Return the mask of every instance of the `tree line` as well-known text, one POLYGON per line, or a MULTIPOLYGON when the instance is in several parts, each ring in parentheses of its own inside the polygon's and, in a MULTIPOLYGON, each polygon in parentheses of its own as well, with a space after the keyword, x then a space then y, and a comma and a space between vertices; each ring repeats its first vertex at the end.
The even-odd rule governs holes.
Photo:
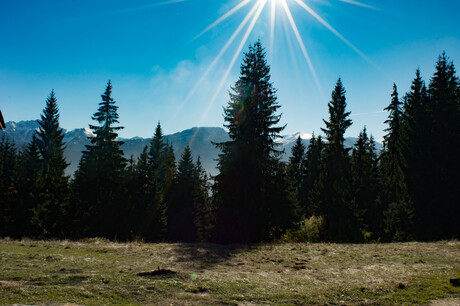
POLYGON ((218 157, 218 175, 209 178, 198 159, 194 161, 188 145, 177 162, 171 145, 164 140, 160 123, 156 127, 152 140, 139 157, 125 158, 118 137, 120 131, 118 109, 112 95, 112 85, 109 81, 93 118, 91 142, 84 150, 77 170, 72 178, 65 175, 66 168, 64 134, 59 125, 59 110, 54 90, 49 96, 39 122, 40 127, 24 150, 19 151, 3 137, 0 144, 0 237, 67 238, 102 237, 117 240, 204 242, 322 241, 343 242, 433 240, 459 237, 460 195, 460 83, 453 64, 444 53, 439 56, 434 74, 427 85, 417 69, 410 91, 400 98, 395 84, 388 108, 387 128, 382 150, 377 152, 374 140, 363 127, 353 148, 344 147, 344 134, 352 124, 346 101, 346 93, 342 80, 338 79, 328 104, 329 118, 324 120, 323 137, 314 135, 307 148, 298 137, 288 162, 282 162, 276 139, 285 127, 280 125, 279 105, 262 44, 258 41, 249 47, 241 65, 240 76, 231 90, 228 104, 224 110, 224 121, 230 137, 228 141, 214 144, 222 150, 218 157))

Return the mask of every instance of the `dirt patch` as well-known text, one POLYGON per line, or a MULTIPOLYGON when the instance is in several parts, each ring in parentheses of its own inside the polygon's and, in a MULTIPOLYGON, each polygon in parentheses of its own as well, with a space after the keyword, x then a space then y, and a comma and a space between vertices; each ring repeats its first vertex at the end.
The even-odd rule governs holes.
POLYGON ((80 269, 69 269, 63 268, 57 271, 52 271, 52 273, 67 274, 78 274, 84 272, 80 269))
POLYGON ((9 288, 15 288, 20 287, 24 285, 24 282, 16 281, 0 281, 0 287, 9 288))
POLYGON ((445 299, 433 300, 431 303, 431 305, 436 306, 456 306, 460 305, 460 298, 453 298, 451 299, 445 299))
POLYGON ((201 294, 206 293, 210 290, 209 289, 204 287, 198 286, 200 287, 195 287, 191 288, 188 290, 187 291, 191 293, 197 294, 201 294))
POLYGON ((81 283, 87 279, 87 277, 85 276, 69 276, 64 282, 64 284, 77 284, 81 283))
POLYGON ((136 275, 144 277, 165 276, 171 276, 177 274, 177 272, 167 269, 160 269, 158 266, 158 269, 154 271, 148 272, 141 272, 136 275))

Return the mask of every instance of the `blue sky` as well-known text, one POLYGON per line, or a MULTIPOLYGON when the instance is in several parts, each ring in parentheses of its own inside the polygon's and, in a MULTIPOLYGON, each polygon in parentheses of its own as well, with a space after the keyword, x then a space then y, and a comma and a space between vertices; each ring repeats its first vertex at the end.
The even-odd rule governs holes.
MULTIPOLYGON (((200 36, 203 30, 243 0, 186 0, 182 1, 146 0, 119 1, 77 0, 0 0, 0 107, 7 121, 37 119, 44 108, 46 98, 54 88, 60 105, 61 126, 68 129, 87 127, 109 79, 113 82, 113 96, 118 104, 123 137, 151 137, 158 120, 167 134, 196 126, 223 126, 222 108, 227 104, 229 88, 238 78, 242 52, 237 53, 251 18, 220 58, 216 57, 257 1, 253 0, 218 25, 200 36), (214 61, 215 65, 206 76, 206 71, 214 61), (228 67, 236 53, 235 65, 228 67), (228 78, 221 80, 228 69, 228 78)), ((418 66, 427 82, 431 77, 437 57, 444 49, 455 64, 460 58, 460 1, 396 0, 373 1, 302 0, 353 46, 354 50, 293 0, 285 0, 317 75, 317 82, 305 59, 281 0, 277 0, 274 39, 271 47, 270 10, 272 0, 268 0, 266 5, 244 45, 243 52, 251 42, 260 39, 267 50, 267 57, 272 68, 272 78, 283 114, 282 123, 288 123, 283 135, 299 131, 320 133, 323 118, 328 118, 327 103, 337 78, 341 76, 347 92, 348 110, 352 112, 353 125, 347 132, 347 136, 357 136, 364 125, 380 142, 387 114, 380 112, 389 104, 393 81, 397 83, 401 96, 407 91, 418 66)))

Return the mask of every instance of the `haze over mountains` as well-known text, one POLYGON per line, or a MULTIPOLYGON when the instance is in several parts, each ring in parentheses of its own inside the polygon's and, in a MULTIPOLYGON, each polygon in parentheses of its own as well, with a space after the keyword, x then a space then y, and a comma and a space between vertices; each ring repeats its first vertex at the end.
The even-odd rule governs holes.
MULTIPOLYGON (((185 148, 189 143, 195 160, 199 156, 206 171, 212 175, 217 175, 216 163, 216 159, 220 151, 212 142, 221 142, 229 140, 227 132, 221 127, 196 127, 179 132, 164 136, 166 142, 172 144, 177 161, 185 148)), ((86 145, 90 144, 88 137, 92 135, 92 131, 86 127, 72 130, 64 130, 65 134, 64 141, 66 145, 65 157, 70 166, 66 169, 67 175, 72 175, 76 170, 83 151, 86 145)), ((6 123, 6 129, 0 131, 0 139, 4 136, 11 142, 15 144, 18 149, 21 149, 30 142, 34 133, 39 127, 37 120, 15 122, 11 121, 6 123)), ((135 159, 140 155, 144 147, 150 143, 151 138, 132 137, 128 139, 120 138, 124 143, 121 147, 127 158, 134 156, 135 159)), ((306 147, 310 143, 311 134, 302 132, 284 136, 276 140, 280 144, 279 149, 284 151, 282 159, 287 160, 291 154, 291 150, 297 137, 300 136, 306 147)), ((345 145, 350 148, 355 142, 357 138, 346 138, 345 145)), ((380 143, 376 143, 377 151, 383 147, 380 143)))

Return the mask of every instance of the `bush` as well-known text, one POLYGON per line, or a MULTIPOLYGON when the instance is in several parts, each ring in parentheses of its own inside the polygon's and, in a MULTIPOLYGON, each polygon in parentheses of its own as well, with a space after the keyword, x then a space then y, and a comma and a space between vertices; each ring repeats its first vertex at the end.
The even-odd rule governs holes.
POLYGON ((298 228, 294 230, 289 230, 284 234, 283 234, 281 238, 281 242, 297 243, 302 242, 320 242, 321 238, 322 231, 324 227, 324 220, 322 216, 313 216, 300 222, 298 228))

